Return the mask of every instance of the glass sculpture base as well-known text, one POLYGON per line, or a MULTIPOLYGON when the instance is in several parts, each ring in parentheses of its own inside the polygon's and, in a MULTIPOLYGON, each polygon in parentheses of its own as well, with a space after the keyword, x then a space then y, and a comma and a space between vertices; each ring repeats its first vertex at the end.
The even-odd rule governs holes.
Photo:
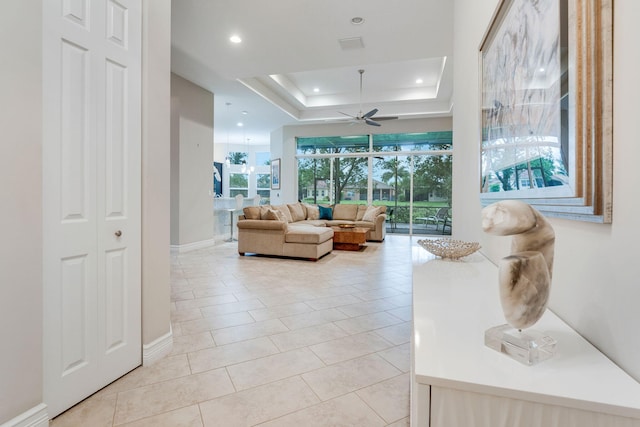
POLYGON ((514 359, 526 365, 534 365, 550 358, 555 354, 556 346, 556 340, 553 338, 538 331, 528 329, 526 330, 519 330, 514 328, 510 325, 504 324, 489 329, 485 331, 485 345, 514 359))

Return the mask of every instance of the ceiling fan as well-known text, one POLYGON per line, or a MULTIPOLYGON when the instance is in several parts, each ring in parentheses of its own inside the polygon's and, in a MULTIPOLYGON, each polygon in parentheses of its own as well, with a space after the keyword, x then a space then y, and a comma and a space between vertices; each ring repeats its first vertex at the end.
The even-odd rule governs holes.
POLYGON ((397 117, 380 117, 373 120, 373 116, 379 111, 376 107, 365 114, 362 113, 362 86, 364 69, 359 69, 358 72, 360 76, 360 110, 357 116, 355 116, 339 111, 339 113, 352 118, 354 124, 355 123, 362 122, 372 126, 382 126, 378 121, 383 120, 397 119, 397 117))

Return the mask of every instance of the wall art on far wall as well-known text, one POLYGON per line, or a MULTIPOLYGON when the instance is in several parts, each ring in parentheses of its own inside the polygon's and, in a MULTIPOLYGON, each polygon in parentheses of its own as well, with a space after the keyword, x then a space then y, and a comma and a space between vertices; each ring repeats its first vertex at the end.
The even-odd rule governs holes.
POLYGON ((280 159, 273 159, 271 162, 271 189, 275 190, 279 190, 281 187, 281 181, 280 183, 281 176, 280 163, 280 159))
POLYGON ((480 46, 481 174, 480 197, 484 205, 506 199, 519 199, 534 206, 545 215, 605 223, 612 222, 612 66, 613 62, 612 21, 612 0, 501 0, 480 46))

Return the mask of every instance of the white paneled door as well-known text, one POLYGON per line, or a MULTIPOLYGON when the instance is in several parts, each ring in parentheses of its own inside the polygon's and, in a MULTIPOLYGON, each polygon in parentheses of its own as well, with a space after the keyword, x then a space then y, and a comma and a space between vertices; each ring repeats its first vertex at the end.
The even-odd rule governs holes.
POLYGON ((44 183, 43 211, 44 299, 44 401, 48 406, 48 415, 53 417, 139 365, 141 361, 141 101, 141 0, 43 0, 43 85, 44 111, 43 177, 44 183))

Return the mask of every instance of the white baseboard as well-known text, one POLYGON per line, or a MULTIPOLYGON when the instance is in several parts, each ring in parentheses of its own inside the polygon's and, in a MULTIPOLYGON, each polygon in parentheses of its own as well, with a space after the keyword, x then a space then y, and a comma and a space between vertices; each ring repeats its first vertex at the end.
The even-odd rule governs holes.
POLYGON ((42 403, 38 405, 12 419, 2 424, 0 427, 49 427, 49 419, 47 411, 47 405, 42 403))
POLYGON ((169 332, 148 344, 143 344, 143 366, 147 366, 154 363, 171 353, 173 342, 171 326, 169 332))
POLYGON ((215 245, 215 239, 209 239, 207 240, 180 245, 170 245, 170 250, 172 254, 183 253, 212 246, 215 245))

